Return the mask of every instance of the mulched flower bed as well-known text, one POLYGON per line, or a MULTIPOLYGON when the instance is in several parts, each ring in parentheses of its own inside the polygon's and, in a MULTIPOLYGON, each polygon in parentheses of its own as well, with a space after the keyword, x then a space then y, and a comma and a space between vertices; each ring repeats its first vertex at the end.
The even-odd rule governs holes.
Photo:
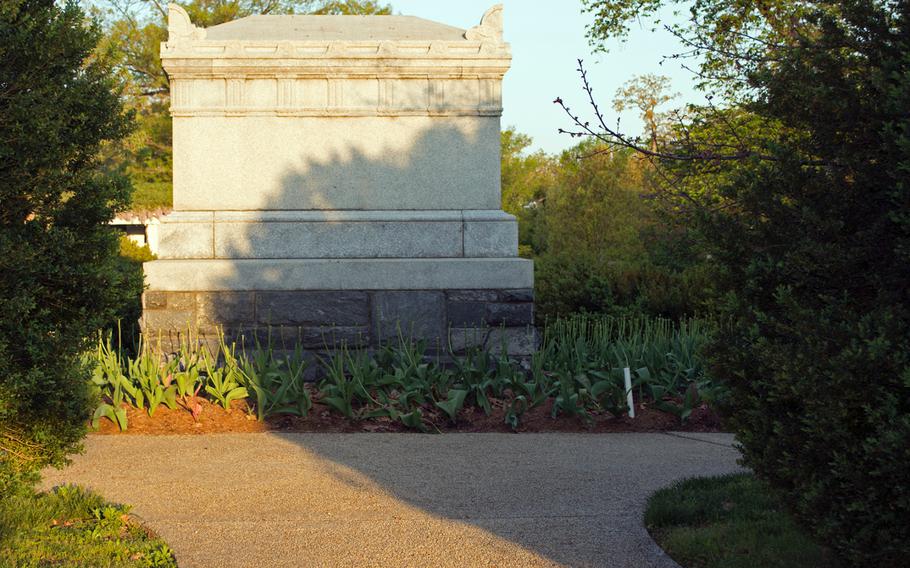
MULTIPOLYGON (((110 420, 102 420, 96 433, 106 435, 131 435, 135 434, 174 435, 224 433, 284 432, 327 432, 340 433, 367 432, 415 432, 396 421, 384 418, 373 418, 361 421, 349 420, 316 402, 306 418, 289 415, 268 417, 264 422, 257 421, 246 401, 234 401, 229 411, 206 400, 200 399, 202 409, 196 421, 187 410, 179 407, 173 410, 161 405, 151 418, 146 411, 127 407, 128 429, 122 432, 110 420)), ((495 404, 489 417, 477 408, 463 409, 454 425, 442 415, 428 417, 429 432, 558 432, 581 433, 689 431, 694 432, 722 432, 720 418, 705 405, 696 408, 685 423, 681 424, 676 416, 641 404, 636 407, 636 418, 616 417, 606 413, 592 415, 592 422, 562 416, 552 417, 552 401, 528 410, 522 417, 520 426, 515 431, 505 423, 505 409, 495 404)))

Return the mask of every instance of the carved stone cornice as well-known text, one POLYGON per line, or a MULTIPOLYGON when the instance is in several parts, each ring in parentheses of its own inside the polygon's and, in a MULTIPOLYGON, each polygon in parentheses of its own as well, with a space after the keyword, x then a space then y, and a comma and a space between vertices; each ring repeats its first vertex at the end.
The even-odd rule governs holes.
POLYGON ((162 64, 171 82, 173 116, 472 116, 496 116, 501 114, 501 81, 511 62, 510 46, 502 41, 502 5, 495 6, 485 13, 479 25, 464 32, 464 39, 454 39, 450 30, 445 39, 407 40, 280 40, 246 39, 211 39, 218 34, 194 26, 181 6, 170 4, 168 41, 161 44, 162 64))
POLYGON ((321 41, 216 40, 206 39, 206 30, 193 25, 185 11, 178 5, 170 4, 168 41, 161 44, 161 56, 163 65, 168 74, 179 73, 188 68, 200 69, 206 67, 215 75, 228 69, 245 69, 251 67, 273 67, 272 72, 299 72, 301 68, 323 68, 325 74, 352 73, 363 67, 401 68, 403 74, 406 69, 419 69, 422 74, 439 67, 444 75, 455 65, 467 71, 476 68, 482 72, 504 74, 509 67, 511 59, 510 45, 502 41, 502 5, 497 5, 487 11, 479 25, 467 31, 464 40, 393 40, 321 41))

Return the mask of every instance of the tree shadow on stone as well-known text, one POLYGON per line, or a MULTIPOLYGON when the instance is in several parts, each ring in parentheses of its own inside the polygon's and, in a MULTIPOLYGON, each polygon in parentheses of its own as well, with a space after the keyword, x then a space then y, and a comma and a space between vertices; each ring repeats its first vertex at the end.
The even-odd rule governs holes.
MULTIPOLYGON (((405 118, 377 118, 363 135, 377 137, 376 141, 358 139, 358 132, 347 134, 348 143, 326 140, 327 149, 307 153, 286 167, 277 189, 266 189, 261 212, 238 212, 228 221, 215 223, 215 257, 233 261, 232 274, 221 281, 220 289, 237 291, 208 296, 198 321, 203 326, 222 325, 235 339, 246 326, 244 337, 267 330, 271 339, 282 346, 300 343, 310 350, 341 341, 356 345, 375 345, 379 339, 396 339, 400 333, 429 341, 436 350, 444 351, 448 343, 447 294, 439 289, 366 290, 357 283, 356 265, 347 273, 335 271, 324 281, 318 281, 317 270, 341 264, 336 259, 383 259, 386 276, 407 280, 396 260, 461 258, 465 256, 463 210, 499 210, 499 123, 496 118, 466 119, 415 118, 426 127, 411 134, 405 118), (276 259, 269 272, 255 274, 255 259, 276 259), (323 264, 300 267, 293 259, 309 259, 323 264), (306 284, 295 288, 295 280, 306 280, 306 284), (251 333, 250 320, 260 329, 251 333), (267 290, 248 294, 248 288, 267 290)), ((527 325, 533 316, 530 289, 521 294, 482 293, 476 298, 460 298, 458 309, 471 311, 454 324, 481 323, 527 325), (491 317, 485 305, 493 300, 505 305, 491 317)), ((433 265, 419 268, 431 272, 433 265)))

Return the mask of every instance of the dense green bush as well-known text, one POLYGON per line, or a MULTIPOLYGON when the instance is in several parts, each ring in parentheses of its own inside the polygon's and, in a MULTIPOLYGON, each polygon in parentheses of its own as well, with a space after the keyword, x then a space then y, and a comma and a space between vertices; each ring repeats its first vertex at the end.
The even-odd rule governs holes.
POLYGON ((577 313, 599 314, 617 317, 633 316, 644 317, 660 317, 680 320, 697 315, 711 316, 714 308, 709 301, 713 288, 713 278, 705 264, 694 264, 678 271, 646 261, 638 263, 617 263, 605 266, 597 264, 584 256, 567 251, 544 254, 535 258, 535 313, 539 323, 577 313))
MULTIPOLYGON (((668 191, 685 196, 678 205, 689 208, 717 268, 717 287, 725 293, 720 309, 732 325, 709 349, 713 375, 724 379, 733 389, 725 412, 743 448, 745 463, 781 493, 799 521, 853 566, 910 566, 910 259, 910 35, 910 7, 905 3, 871 0, 747 3, 730 0, 695 2, 690 20, 677 31, 704 46, 701 77, 734 108, 719 112, 713 107, 689 109, 690 118, 658 162, 668 180, 683 180, 668 191)), ((653 12, 661 2, 587 0, 598 15, 592 34, 600 37, 621 31, 630 18, 653 12)))
POLYGON ((86 383, 90 370, 80 361, 88 338, 114 317, 117 307, 136 293, 135 283, 118 270, 117 235, 105 224, 129 199, 129 184, 123 179, 102 172, 96 159, 104 142, 120 138, 129 130, 130 118, 123 113, 114 81, 103 58, 92 53, 100 34, 98 27, 86 24, 86 16, 73 1, 61 6, 50 0, 12 0, 0 4, 0 143, 0 321, 0 496, 26 489, 42 467, 63 464, 67 454, 77 450, 85 429, 85 416, 92 403, 86 383))
POLYGON ((652 189, 646 165, 630 151, 613 149, 586 141, 556 157, 523 153, 531 139, 507 129, 502 136, 502 187, 504 208, 518 217, 521 256, 535 260, 535 298, 538 323, 576 313, 602 314, 616 317, 629 316, 683 318, 710 314, 711 281, 705 269, 705 259, 691 232, 680 228, 672 214, 663 212, 649 193, 652 189))
POLYGON ((582 258, 566 255, 548 254, 534 258, 535 282, 535 314, 539 323, 544 323, 548 320, 575 313, 615 313, 612 288, 610 280, 597 272, 590 262, 582 258))
POLYGON ((132 292, 123 294, 119 303, 115 308, 112 319, 104 326, 104 330, 111 333, 121 347, 134 352, 138 347, 140 339, 140 321, 142 314, 141 293, 144 287, 144 275, 142 264, 156 258, 147 245, 140 246, 126 236, 122 234, 119 238, 119 253, 116 265, 124 290, 132 292))
POLYGON ((723 270, 720 286, 728 292, 724 309, 735 321, 731 333, 714 345, 714 372, 728 379, 734 391, 728 410, 750 467, 783 493, 801 521, 854 566, 910 566, 910 278, 910 57, 910 12, 888 3, 852 1, 816 4, 802 17, 809 32, 791 49, 776 53, 777 64, 757 67, 750 79, 764 94, 750 105, 754 113, 785 125, 763 150, 773 159, 752 160, 731 172, 731 183, 721 189, 739 207, 706 215, 703 225, 723 270))

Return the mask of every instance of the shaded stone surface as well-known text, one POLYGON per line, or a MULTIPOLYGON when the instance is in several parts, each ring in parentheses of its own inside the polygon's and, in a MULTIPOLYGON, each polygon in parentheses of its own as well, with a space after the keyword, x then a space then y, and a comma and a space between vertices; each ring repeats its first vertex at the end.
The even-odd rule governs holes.
POLYGON ((457 353, 471 345, 498 348, 503 338, 512 343, 508 352, 520 355, 529 354, 533 342, 526 339, 527 327, 533 323, 533 303, 529 301, 508 302, 509 298, 522 299, 530 297, 530 293, 490 290, 404 291, 297 291, 145 292, 144 299, 143 331, 163 340, 162 347, 168 350, 176 349, 189 329, 213 341, 221 330, 228 341, 247 348, 269 344, 290 351, 298 345, 308 350, 332 349, 344 343, 350 346, 376 346, 382 341, 396 341, 400 330, 405 337, 429 340, 431 350, 445 351, 450 343, 457 353))
POLYGON ((151 290, 168 292, 199 291, 312 291, 339 290, 368 291, 480 289, 496 290, 533 287, 533 262, 519 258, 469 258, 337 259, 203 259, 159 260, 143 264, 146 282, 151 290))
POLYGON ((454 354, 464 354, 468 349, 482 348, 485 346, 489 333, 489 329, 479 327, 457 328, 452 327, 448 332, 448 347, 454 354))
POLYGON ((393 291, 372 293, 373 327, 378 341, 396 339, 400 333, 417 339, 440 340, 445 337, 445 306, 443 293, 434 291, 393 291))
POLYGON ((200 326, 209 327, 218 325, 253 322, 254 318, 254 294, 250 292, 201 292, 196 294, 196 305, 197 321, 200 326))
POLYGON ((198 324, 194 310, 185 311, 168 309, 152 310, 146 309, 143 314, 142 326, 145 331, 157 335, 163 332, 173 331, 178 332, 184 330, 197 328, 198 324))
POLYGON ((464 327, 471 327, 483 325, 487 318, 487 303, 482 301, 460 302, 448 301, 447 307, 450 326, 459 328, 464 327))
POLYGON ((167 293, 159 291, 148 291, 143 294, 143 309, 162 309, 167 307, 167 293))
POLYGON ((536 329, 532 327, 522 328, 491 328, 485 346, 489 350, 496 352, 500 351, 504 348, 509 356, 521 356, 536 351, 538 346, 539 338, 536 329))
POLYGON ((533 302, 534 298, 533 289, 527 288, 529 289, 521 289, 503 290, 497 292, 500 296, 500 301, 505 302, 533 302))
POLYGON ((447 299, 452 302, 492 302, 499 301, 501 297, 502 291, 491 289, 484 289, 480 290, 449 290, 447 293, 447 299))
POLYGON ((525 302, 526 303, 490 303, 486 304, 485 320, 487 324, 495 326, 503 325, 508 326, 525 326, 534 324, 533 315, 533 304, 525 302))
POLYGON ((494 222, 465 222, 464 227, 464 255, 468 257, 504 257, 513 256, 518 247, 518 232, 517 221, 508 223, 494 222))
POLYGON ((256 321, 260 324, 350 326, 365 325, 369 323, 368 295, 363 292, 338 291, 328 292, 309 291, 279 292, 257 292, 256 311, 256 321))

